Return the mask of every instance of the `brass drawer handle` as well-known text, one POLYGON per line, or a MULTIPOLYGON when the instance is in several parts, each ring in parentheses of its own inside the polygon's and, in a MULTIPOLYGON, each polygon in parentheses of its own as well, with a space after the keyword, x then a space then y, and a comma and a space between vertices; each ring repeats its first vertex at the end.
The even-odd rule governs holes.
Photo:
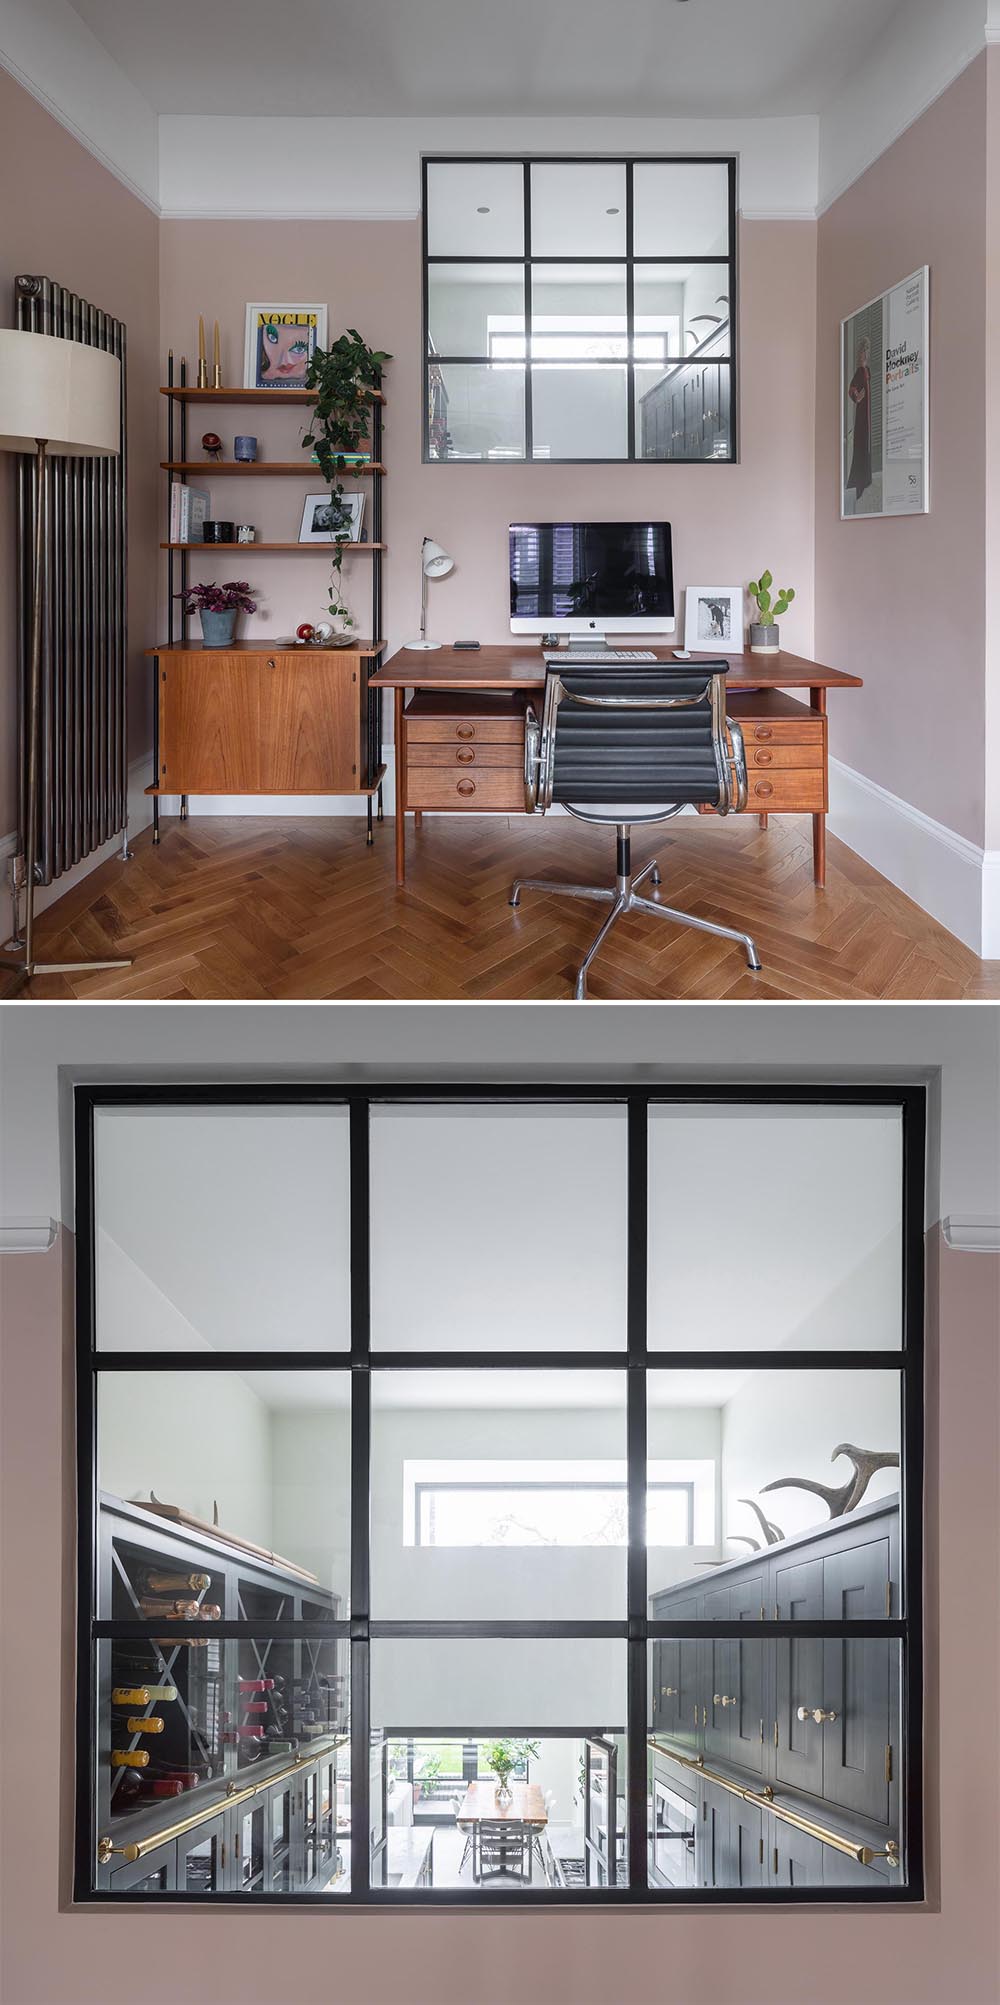
POLYGON ((755 784, 754 791, 755 795, 764 798, 771 796, 774 790, 773 785, 769 782, 761 782, 755 784))
POLYGON ((461 724, 456 726, 456 736, 465 739, 469 739, 475 737, 475 727, 470 724, 461 724))
POLYGON ((456 760, 461 763, 470 763, 475 761, 476 754, 473 749, 466 747, 460 747, 456 753, 456 760))
POLYGON ((476 785, 471 779, 465 778, 457 783, 457 791, 460 795, 469 796, 475 793, 476 789, 476 785))
POLYGON ((760 741, 770 740, 773 736, 773 728, 763 725, 757 725, 754 729, 754 736, 755 740, 760 741))
POLYGON ((773 754, 769 751, 765 750, 755 752, 754 757, 754 763, 757 765, 767 765, 771 763, 773 759, 773 754))

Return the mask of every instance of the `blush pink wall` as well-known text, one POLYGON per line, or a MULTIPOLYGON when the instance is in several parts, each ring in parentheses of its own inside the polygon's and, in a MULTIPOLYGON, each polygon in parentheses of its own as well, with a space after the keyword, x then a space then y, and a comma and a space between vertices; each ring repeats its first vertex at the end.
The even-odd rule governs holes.
MULTIPOLYGON (((137 757, 148 745, 147 672, 141 657, 154 624, 159 532, 158 528, 157 375, 158 369, 157 218, 4 71, 0 69, 0 186, 3 190, 3 215, 0 233, 0 324, 13 325, 13 278, 23 271, 47 276, 125 322, 128 334, 129 484, 130 756, 137 757)), ((16 825, 15 764, 16 679, 15 670, 14 532, 15 459, 0 454, 0 838, 16 825)))
POLYGON ((983 54, 823 216, 819 223, 816 436, 816 650, 820 660, 861 673, 866 687, 849 702, 831 706, 830 751, 849 766, 979 845, 984 841, 985 578, 986 192, 987 62, 983 54), (840 520, 839 407, 840 320, 923 264, 931 266, 931 513, 918 519, 840 520))
POLYGON ((5 1785, 0 1803, 1 1997, 10 2005, 270 2005, 276 1998, 329 1999, 343 2005, 509 2005, 664 2005, 923 2005, 996 2005, 1000 1984, 997 1937, 998 1731, 994 1698, 1000 1681, 996 1581, 999 1258, 951 1252, 935 1228, 928 1236, 929 1347, 926 1792, 930 1866, 928 1903, 921 1909, 646 1911, 494 1914, 219 1911, 71 1909, 73 1661, 72 1236, 64 1232, 50 1255, 13 1255, 0 1260, 0 1528, 4 1614, 0 1738, 5 1785))
MULTIPOLYGON (((784 628, 788 645, 809 652, 813 631, 814 384, 815 374, 815 226, 807 223, 744 223, 740 233, 742 463, 737 467, 422 465, 421 273, 419 223, 166 221, 161 230, 162 349, 196 353, 197 313, 219 318, 224 332, 224 375, 241 381, 244 303, 250 299, 321 299, 329 303, 331 335, 350 325, 395 357, 387 372, 386 455, 386 637, 393 648, 415 631, 419 615, 419 550, 424 533, 443 543, 457 559, 454 574, 429 587, 429 634, 438 640, 509 638, 506 525, 517 517, 664 516, 674 523, 676 585, 744 583, 767 566, 798 587, 798 601, 784 628)), ((279 634, 323 611, 321 558, 247 556, 244 567, 264 592, 265 606, 245 630, 279 634)), ((204 483, 231 520, 245 507, 268 534, 296 537, 304 483, 227 477, 212 487, 210 471, 204 483)), ((294 434, 288 414, 255 414, 254 425, 272 456, 290 456, 294 434)), ((356 610, 364 610, 364 558, 346 558, 344 578, 361 582, 356 610)), ((244 423, 238 411, 220 414, 231 430, 244 423)))

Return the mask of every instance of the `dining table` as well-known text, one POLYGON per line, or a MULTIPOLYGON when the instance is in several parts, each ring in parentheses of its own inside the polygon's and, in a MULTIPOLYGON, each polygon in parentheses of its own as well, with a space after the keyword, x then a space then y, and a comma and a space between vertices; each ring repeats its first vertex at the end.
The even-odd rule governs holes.
POLYGON ((537 1832, 545 1829, 548 1819, 543 1792, 537 1784, 514 1781, 510 1785, 510 1802, 502 1805, 497 1802, 497 1785, 494 1781, 478 1780, 470 1784, 456 1814, 457 1827, 468 1834, 472 1841, 473 1876, 478 1879, 479 1865, 479 1831, 483 1823, 505 1823, 522 1831, 526 1828, 537 1832))

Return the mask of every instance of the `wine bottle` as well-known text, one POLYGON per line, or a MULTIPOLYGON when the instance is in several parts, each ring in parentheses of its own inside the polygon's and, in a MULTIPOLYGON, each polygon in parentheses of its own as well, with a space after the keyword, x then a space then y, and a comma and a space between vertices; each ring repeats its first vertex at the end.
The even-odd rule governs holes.
POLYGON ((164 1722, 161 1718, 154 1716, 146 1716, 142 1717, 131 1717, 126 1720, 126 1729, 131 1734, 160 1734, 164 1729, 164 1722))
POLYGON ((239 1687, 242 1692, 272 1691, 275 1686, 275 1678, 263 1678, 251 1679, 239 1678, 239 1687))
POLYGON ((131 1707, 144 1705, 149 1703, 153 1695, 152 1691, 148 1687, 115 1687, 112 1692, 112 1704, 131 1707))
POLYGON ((117 1768, 145 1768, 149 1762, 149 1753, 144 1750, 122 1750, 112 1749, 111 1754, 111 1766, 117 1768))
POLYGON ((166 1600, 144 1595, 139 1598, 143 1614, 147 1616, 165 1616, 197 1619, 199 1612, 198 1606, 194 1601, 180 1599, 166 1600))
POLYGON ((211 1584, 211 1576, 205 1573, 197 1572, 186 1574, 150 1572, 145 1578, 145 1587, 148 1592, 167 1594, 205 1591, 211 1584))
POLYGON ((267 1712, 268 1708, 268 1703, 265 1699, 258 1701, 242 1701, 242 1710, 247 1714, 262 1714, 267 1712))
POLYGON ((177 1688, 170 1685, 150 1685, 145 1688, 148 1700, 156 1702, 166 1702, 176 1700, 177 1696, 177 1688))
POLYGON ((182 1795, 185 1790, 185 1782, 180 1778, 159 1778, 147 1780, 145 1793, 159 1798, 176 1797, 182 1795))

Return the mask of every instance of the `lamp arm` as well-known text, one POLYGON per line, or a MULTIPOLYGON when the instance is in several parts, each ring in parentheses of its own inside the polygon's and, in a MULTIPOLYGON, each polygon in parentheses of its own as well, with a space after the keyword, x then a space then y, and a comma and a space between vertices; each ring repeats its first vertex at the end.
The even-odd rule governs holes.
POLYGON ((419 638, 423 641, 426 637, 427 589, 427 575, 424 565, 423 553, 428 539, 424 538, 421 548, 421 613, 419 633, 419 638))

